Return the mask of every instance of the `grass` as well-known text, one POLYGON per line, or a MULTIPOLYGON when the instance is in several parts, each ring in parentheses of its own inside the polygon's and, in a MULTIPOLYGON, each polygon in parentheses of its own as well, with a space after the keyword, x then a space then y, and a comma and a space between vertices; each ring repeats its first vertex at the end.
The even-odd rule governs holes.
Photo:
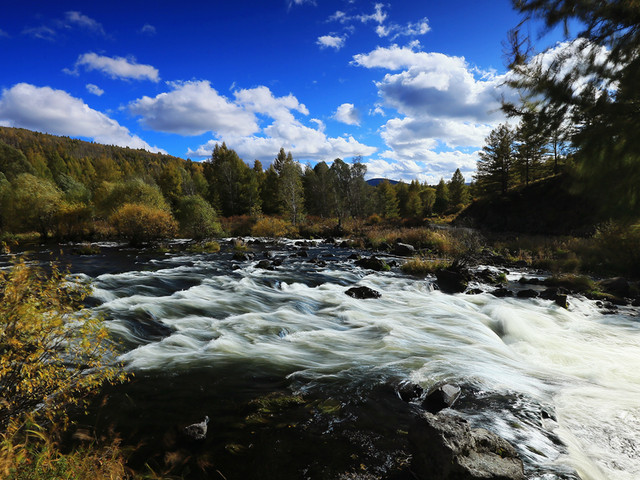
POLYGON ((426 276, 435 273, 438 269, 447 268, 451 265, 451 262, 446 260, 418 257, 413 257, 405 262, 401 267, 403 273, 419 276, 426 276))

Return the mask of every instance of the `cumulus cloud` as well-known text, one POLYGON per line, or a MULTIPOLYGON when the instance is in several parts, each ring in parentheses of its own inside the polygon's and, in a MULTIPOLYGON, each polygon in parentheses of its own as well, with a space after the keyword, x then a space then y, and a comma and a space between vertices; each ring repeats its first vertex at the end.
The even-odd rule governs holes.
POLYGON ((91 108, 80 99, 74 97, 62 90, 56 90, 49 87, 39 87, 25 83, 19 83, 8 89, 3 90, 0 100, 0 124, 13 127, 18 127, 60 135, 90 138, 97 142, 135 148, 141 148, 154 152, 163 151, 155 147, 152 147, 136 135, 132 135, 128 129, 104 114, 91 108))
POLYGON ((85 15, 78 11, 69 11, 65 13, 65 27, 73 26, 77 26, 91 31, 102 35, 106 35, 103 27, 100 23, 93 19, 85 15))
MULTIPOLYGON (((352 64, 369 69, 382 69, 388 71, 375 83, 384 106, 388 109, 394 109, 398 115, 390 119, 381 127, 380 134, 389 149, 380 154, 380 160, 393 161, 395 172, 403 173, 403 163, 413 166, 418 165, 425 169, 425 175, 433 177, 437 171, 450 171, 449 176, 457 168, 469 172, 473 171, 478 154, 468 152, 479 149, 492 128, 506 119, 500 110, 501 98, 512 95, 504 85, 506 76, 480 70, 468 64, 463 57, 450 56, 440 53, 419 51, 419 42, 413 42, 406 46, 378 47, 370 52, 353 56, 352 64)), ((403 175, 408 175, 412 170, 407 170, 403 175)))
POLYGON ((155 130, 189 136, 199 135, 209 131, 229 134, 250 135, 259 129, 254 115, 220 94, 213 88, 208 81, 189 81, 187 82, 169 82, 171 90, 152 97, 145 96, 129 104, 128 108, 131 113, 142 117, 141 122, 145 127, 155 130))
POLYGON ((160 79, 158 69, 150 65, 140 64, 132 58, 102 56, 95 53, 86 53, 79 56, 76 62, 73 70, 65 69, 65 73, 78 74, 79 67, 83 67, 89 71, 97 70, 112 78, 117 79, 149 80, 157 83, 160 79))
POLYGON ((338 107, 333 117, 337 120, 343 123, 350 125, 360 125, 360 115, 358 111, 353 104, 349 103, 344 103, 338 107))
POLYGON ((336 50, 340 50, 344 46, 346 38, 345 36, 329 35, 319 36, 316 43, 322 48, 333 48, 336 50))
POLYGON ((259 159, 267 165, 271 162, 281 147, 293 152, 296 158, 302 160, 323 160, 332 159, 337 156, 348 157, 359 155, 367 156, 375 153, 376 148, 361 143, 352 137, 328 137, 324 131, 325 127, 323 122, 317 119, 309 119, 315 128, 304 124, 293 112, 297 112, 305 116, 309 114, 308 109, 291 94, 281 97, 274 96, 270 89, 264 86, 235 91, 235 104, 241 106, 244 111, 252 113, 266 119, 258 130, 249 134, 243 134, 236 132, 216 132, 216 138, 194 149, 188 150, 187 155, 198 157, 209 157, 215 144, 224 141, 231 146, 245 159, 259 159))
POLYGON ((91 93, 97 96, 100 96, 104 94, 104 90, 94 84, 86 84, 86 89, 91 93))

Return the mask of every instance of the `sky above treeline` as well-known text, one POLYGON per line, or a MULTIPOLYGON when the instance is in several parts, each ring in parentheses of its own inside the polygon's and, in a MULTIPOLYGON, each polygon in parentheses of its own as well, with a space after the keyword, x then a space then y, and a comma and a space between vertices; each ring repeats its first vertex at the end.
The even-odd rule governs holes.
POLYGON ((367 178, 380 177, 436 183, 442 177, 448 180, 458 167, 469 182, 486 135, 505 118, 499 109, 501 95, 512 95, 502 86, 506 72, 503 43, 509 30, 520 22, 508 0, 393 1, 331 0, 254 0, 183 2, 129 0, 105 2, 30 1, 5 3, 0 20, 0 124, 110 144, 159 151, 194 160, 210 158, 214 144, 224 142, 250 164, 257 158, 267 167, 282 146, 303 164, 361 157, 368 167, 367 178))

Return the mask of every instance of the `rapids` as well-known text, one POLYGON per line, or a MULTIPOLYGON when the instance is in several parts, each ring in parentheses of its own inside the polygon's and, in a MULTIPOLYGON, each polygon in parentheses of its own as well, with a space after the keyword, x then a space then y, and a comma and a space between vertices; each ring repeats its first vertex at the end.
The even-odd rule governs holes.
MULTIPOLYGON (((440 380, 461 385, 464 393, 455 409, 473 424, 494 431, 515 445, 523 459, 528 479, 575 478, 573 470, 584 480, 630 480, 640 478, 640 322, 635 309, 625 308, 607 315, 583 297, 570 296, 568 310, 542 299, 497 298, 488 293, 447 295, 434 288, 434 278, 418 279, 404 275, 395 268, 388 272, 375 272, 357 267, 347 258, 352 251, 318 243, 308 248, 308 258, 294 256, 298 249, 291 240, 268 248, 284 262, 272 271, 256 267, 263 247, 257 247, 254 261, 233 262, 230 252, 203 254, 178 253, 141 256, 129 252, 129 262, 111 263, 108 252, 93 260, 104 266, 73 265, 76 278, 94 283, 94 310, 108 320, 109 328, 123 344, 122 362, 147 386, 158 378, 172 393, 163 392, 162 386, 137 387, 126 395, 140 397, 139 406, 111 416, 122 422, 138 422, 141 408, 158 409, 160 417, 174 415, 185 423, 209 412, 196 392, 216 388, 245 390, 255 397, 262 381, 283 385, 294 394, 339 399, 367 396, 377 386, 392 382, 414 382, 426 389, 440 380), (345 295, 346 288, 364 285, 383 293, 380 299, 358 300, 345 295), (181 399, 181 392, 195 397, 181 399), (227 374, 228 382, 217 382, 227 374)), ((513 281, 527 272, 511 271, 508 278, 513 281)), ((223 413, 209 427, 221 429, 223 413)), ((215 398, 222 399, 227 394, 217 391, 215 398)))

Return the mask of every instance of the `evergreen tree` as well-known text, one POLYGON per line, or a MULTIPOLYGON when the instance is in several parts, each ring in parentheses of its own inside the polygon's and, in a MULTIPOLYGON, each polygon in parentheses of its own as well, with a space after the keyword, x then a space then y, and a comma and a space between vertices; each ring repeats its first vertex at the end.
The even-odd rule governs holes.
POLYGON ((279 183, 278 174, 272 164, 266 171, 260 194, 261 198, 262 210, 266 215, 274 215, 280 213, 280 204, 279 183))
POLYGON ((524 113, 514 135, 515 145, 515 152, 514 165, 519 171, 521 182, 523 181, 527 185, 532 181, 543 176, 543 160, 547 152, 546 147, 547 140, 537 122, 539 118, 534 111, 524 113))
POLYGON ((477 165, 477 172, 475 179, 480 190, 486 194, 505 194, 512 182, 513 173, 512 168, 514 160, 514 133, 507 125, 502 124, 495 128, 485 140, 485 144, 482 150, 479 154, 479 159, 477 165))
POLYGON ((385 180, 376 187, 376 191, 378 203, 378 210, 384 218, 391 219, 399 218, 399 208, 398 201, 395 190, 388 180, 385 180))
POLYGON ((467 204, 469 200, 468 188, 465 183, 465 178, 461 173, 459 168, 457 168, 452 177, 450 181, 448 186, 449 190, 449 199, 452 206, 456 207, 467 204))
POLYGON ((435 196, 434 211, 438 214, 442 214, 446 212, 450 204, 448 186, 442 177, 441 179, 437 186, 436 185, 435 196))
POLYGON ((289 217, 294 226, 302 219, 304 200, 304 193, 302 181, 302 170, 300 164, 294 161, 290 151, 282 163, 278 167, 280 171, 278 178, 278 189, 282 213, 289 217))

